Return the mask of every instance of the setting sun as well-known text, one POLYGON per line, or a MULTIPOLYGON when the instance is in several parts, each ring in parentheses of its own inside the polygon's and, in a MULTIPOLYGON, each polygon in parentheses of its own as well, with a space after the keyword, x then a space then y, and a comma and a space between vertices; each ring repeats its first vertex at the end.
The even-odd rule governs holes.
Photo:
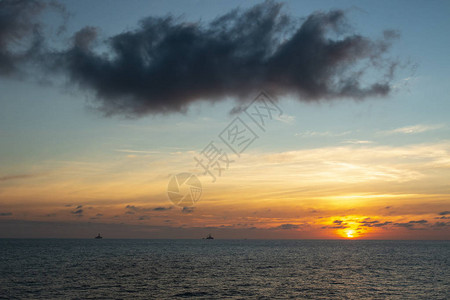
POLYGON ((355 232, 354 230, 347 230, 345 231, 347 238, 354 238, 355 232))

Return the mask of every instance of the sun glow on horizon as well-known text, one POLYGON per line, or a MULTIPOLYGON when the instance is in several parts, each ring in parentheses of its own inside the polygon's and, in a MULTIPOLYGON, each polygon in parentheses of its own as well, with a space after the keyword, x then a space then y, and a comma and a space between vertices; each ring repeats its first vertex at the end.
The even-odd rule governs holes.
POLYGON ((356 233, 355 234, 355 230, 350 229, 345 231, 346 237, 352 239, 350 238, 354 238, 356 233))

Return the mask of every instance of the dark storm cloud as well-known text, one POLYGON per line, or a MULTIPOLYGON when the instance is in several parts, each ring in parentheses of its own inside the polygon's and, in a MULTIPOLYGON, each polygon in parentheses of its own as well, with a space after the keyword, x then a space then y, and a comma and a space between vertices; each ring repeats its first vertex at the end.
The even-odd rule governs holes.
POLYGON ((324 99, 347 98, 361 99, 374 96, 386 96, 390 91, 390 84, 396 63, 384 57, 392 41, 399 36, 393 31, 385 31, 378 40, 370 39, 353 32, 347 22, 345 13, 340 10, 313 13, 301 21, 282 12, 282 4, 268 1, 246 10, 234 9, 209 23, 187 22, 173 16, 161 17, 149 17, 140 21, 137 29, 129 30, 103 40, 98 38, 99 29, 87 26, 72 36, 72 45, 65 49, 49 51, 41 32, 42 25, 36 19, 43 9, 56 6, 64 14, 64 9, 53 2, 0 0, 0 75, 6 75, 14 72, 19 61, 34 58, 35 65, 67 76, 70 82, 95 95, 100 109, 106 114, 119 114, 131 116, 171 112, 183 112, 195 101, 203 100, 212 102, 231 97, 244 101, 262 89, 276 96, 290 94, 302 101, 315 101, 324 99), (29 39, 28 47, 22 51, 15 51, 13 45, 25 39, 29 39), (375 81, 367 85, 361 84, 367 71, 375 81))
POLYGON ((301 100, 310 101, 346 97, 358 99, 374 96, 386 96, 390 90, 389 81, 396 63, 384 64, 382 56, 388 49, 392 40, 397 37, 396 32, 386 31, 379 40, 372 40, 357 34, 349 33, 344 12, 339 10, 313 13, 303 23, 281 12, 282 5, 272 2, 266 2, 245 10, 233 10, 208 24, 184 22, 171 16, 162 18, 150 17, 140 21, 138 29, 113 36, 105 41, 110 50, 107 54, 95 52, 94 44, 99 43, 96 28, 86 27, 73 36, 73 47, 56 55, 58 69, 67 74, 71 81, 83 88, 94 92, 102 110, 107 114, 141 115, 151 113, 185 111, 191 102, 202 100, 215 101, 229 97, 244 99, 264 88, 275 95, 294 94, 301 100), (379 79, 371 84, 362 86, 361 79, 368 68, 382 68, 379 79))

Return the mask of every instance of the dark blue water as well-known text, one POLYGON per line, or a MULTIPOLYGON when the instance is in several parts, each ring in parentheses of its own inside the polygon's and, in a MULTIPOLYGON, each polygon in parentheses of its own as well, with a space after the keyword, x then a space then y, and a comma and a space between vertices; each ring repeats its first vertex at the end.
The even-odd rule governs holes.
POLYGON ((214 240, 83 240, 22 240, 0 239, 0 299, 90 299, 162 299, 166 298, 235 299, 340 299, 450 299, 450 242, 426 241, 294 241, 214 240))

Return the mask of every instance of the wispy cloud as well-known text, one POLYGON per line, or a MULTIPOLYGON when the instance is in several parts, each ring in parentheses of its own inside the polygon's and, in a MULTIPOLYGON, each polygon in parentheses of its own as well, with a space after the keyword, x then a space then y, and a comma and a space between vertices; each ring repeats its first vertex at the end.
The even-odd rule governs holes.
POLYGON ((9 175, 0 177, 0 182, 8 181, 13 180, 26 179, 31 178, 37 176, 34 174, 20 174, 16 175, 9 175))
POLYGON ((173 207, 171 206, 167 207, 161 206, 152 208, 146 207, 141 207, 133 205, 128 205, 124 208, 131 210, 129 211, 140 212, 158 211, 167 211, 172 209, 173 207))
POLYGON ((401 134, 415 134, 436 130, 445 127, 445 125, 443 124, 432 124, 428 125, 424 124, 416 124, 418 125, 407 126, 394 129, 385 131, 381 131, 378 133, 386 135, 401 134))
POLYGON ((162 153, 159 151, 150 151, 140 150, 124 149, 115 149, 114 151, 118 152, 129 153, 146 154, 155 154, 162 153))
POLYGON ((295 134, 295 136, 306 137, 338 137, 347 135, 353 132, 349 131, 342 132, 322 131, 314 131, 306 130, 295 134))
POLYGON ((287 223, 288 224, 282 224, 278 226, 273 228, 274 229, 291 230, 296 229, 300 229, 301 227, 300 225, 287 223))
POLYGON ((373 141, 365 140, 348 140, 341 143, 350 144, 356 144, 363 145, 363 144, 365 145, 374 143, 373 141))
POLYGON ((295 121, 295 116, 285 114, 281 114, 283 115, 277 116, 276 115, 275 119, 284 123, 289 124, 293 124, 295 121))

